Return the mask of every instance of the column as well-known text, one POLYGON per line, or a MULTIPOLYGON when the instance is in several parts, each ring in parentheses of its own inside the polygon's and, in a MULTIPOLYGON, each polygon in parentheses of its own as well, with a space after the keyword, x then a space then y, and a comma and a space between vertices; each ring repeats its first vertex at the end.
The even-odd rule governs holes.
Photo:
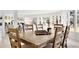
POLYGON ((74 31, 76 31, 77 27, 77 10, 74 10, 74 31))
POLYGON ((16 27, 17 29, 17 11, 18 10, 14 11, 14 24, 13 24, 15 29, 16 27))
POLYGON ((67 15, 67 24, 69 27, 70 23, 70 10, 68 10, 67 15))

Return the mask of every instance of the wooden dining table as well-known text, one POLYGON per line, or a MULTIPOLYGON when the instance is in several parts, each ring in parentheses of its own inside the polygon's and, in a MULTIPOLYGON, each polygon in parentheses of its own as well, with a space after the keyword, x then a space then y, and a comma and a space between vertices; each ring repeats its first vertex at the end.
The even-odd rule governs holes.
POLYGON ((40 48, 45 47, 47 43, 51 40, 53 41, 54 33, 53 33, 49 35, 36 35, 34 31, 28 31, 21 34, 20 32, 20 37, 21 41, 22 41, 27 44, 28 42, 29 44, 32 48, 40 48))

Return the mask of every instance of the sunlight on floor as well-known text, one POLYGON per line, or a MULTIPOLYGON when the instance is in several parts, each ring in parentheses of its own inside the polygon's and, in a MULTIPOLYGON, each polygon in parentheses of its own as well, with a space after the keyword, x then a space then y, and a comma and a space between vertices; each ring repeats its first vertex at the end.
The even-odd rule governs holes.
POLYGON ((73 32, 75 31, 75 32, 79 32, 79 27, 77 27, 76 31, 73 29, 75 28, 70 28, 70 31, 73 32))

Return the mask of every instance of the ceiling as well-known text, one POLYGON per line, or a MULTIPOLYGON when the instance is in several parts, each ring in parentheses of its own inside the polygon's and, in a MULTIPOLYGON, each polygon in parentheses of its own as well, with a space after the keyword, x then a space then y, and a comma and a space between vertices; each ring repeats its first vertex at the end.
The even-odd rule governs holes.
MULTIPOLYGON (((17 10, 18 13, 23 14, 28 14, 26 15, 31 14, 44 14, 51 13, 55 13, 61 10, 17 10)), ((0 10, 0 13, 12 13, 16 12, 16 10, 0 10)))
POLYGON ((60 10, 18 10, 17 12, 20 14, 31 15, 42 14, 55 13, 59 11, 60 10))

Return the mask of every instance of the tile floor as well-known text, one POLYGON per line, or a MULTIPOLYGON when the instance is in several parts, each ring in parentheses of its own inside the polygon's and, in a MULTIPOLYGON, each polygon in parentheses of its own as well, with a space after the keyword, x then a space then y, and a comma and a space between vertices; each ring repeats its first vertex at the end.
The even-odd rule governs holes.
POLYGON ((74 28, 71 28, 70 31, 68 42, 68 47, 71 48, 79 48, 79 28, 78 26, 75 32, 74 33, 74 28), (75 33, 76 33, 76 34, 75 35, 75 33))

